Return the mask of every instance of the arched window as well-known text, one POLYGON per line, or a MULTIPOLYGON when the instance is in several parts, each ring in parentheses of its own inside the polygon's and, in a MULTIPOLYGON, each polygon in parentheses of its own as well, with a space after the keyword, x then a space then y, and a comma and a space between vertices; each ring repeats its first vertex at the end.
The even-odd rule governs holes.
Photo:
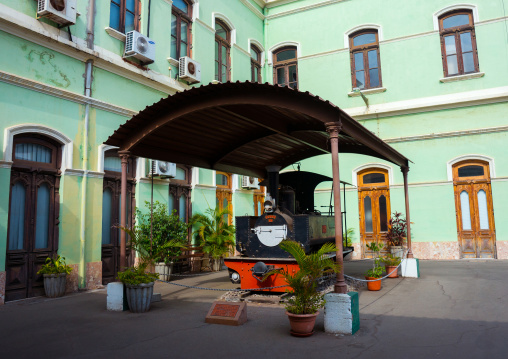
POLYGON ((477 55, 475 31, 474 26, 473 15, 471 10, 457 10, 445 14, 439 17, 439 24, 441 43, 444 73, 445 77, 452 76, 461 75, 475 72, 479 72, 478 55, 477 55))
POLYGON ((351 72, 352 76, 352 88, 367 89, 381 87, 382 85, 381 76, 378 33, 377 30, 362 30, 351 35, 349 39, 350 43, 351 72))
POLYGON ((260 83, 262 82, 261 75, 261 52, 256 46, 252 45, 251 46, 250 50, 251 58, 251 81, 254 82, 260 83))
POLYGON ((288 86, 294 89, 298 89, 298 79, 297 56, 297 48, 292 46, 290 47, 284 47, 275 51, 273 54, 273 73, 274 83, 282 86, 288 86))
POLYGON ((228 26, 223 22, 217 19, 215 23, 215 80, 220 82, 224 82, 230 80, 230 59, 231 37, 231 32, 228 26))
POLYGON ((170 57, 177 60, 181 57, 186 56, 191 56, 191 46, 192 8, 192 4, 187 0, 173 0, 171 20, 171 38, 170 57))
POLYGON ((133 30, 139 30, 139 21, 141 5, 139 0, 111 0, 110 5, 110 21, 109 26, 114 29, 122 33, 127 33, 133 30))

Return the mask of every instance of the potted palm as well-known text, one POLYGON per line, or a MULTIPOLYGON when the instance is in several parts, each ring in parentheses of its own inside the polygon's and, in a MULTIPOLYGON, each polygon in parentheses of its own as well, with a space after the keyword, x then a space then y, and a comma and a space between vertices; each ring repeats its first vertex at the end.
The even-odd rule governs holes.
POLYGON ((58 255, 52 258, 50 257, 47 258, 45 263, 42 267, 36 274, 43 275, 44 287, 46 296, 51 298, 60 297, 65 294, 66 284, 66 276, 72 272, 72 267, 66 265, 65 258, 58 255))
POLYGON ((384 269, 382 265, 381 266, 382 261, 379 257, 379 253, 384 246, 382 243, 378 244, 376 242, 372 242, 366 245, 367 248, 375 253, 373 268, 366 271, 365 276, 366 280, 368 280, 367 285, 368 289, 372 291, 377 291, 381 289, 381 281, 380 279, 383 275, 384 269))
POLYGON ((190 223, 196 227, 195 233, 199 239, 203 252, 209 256, 212 260, 213 270, 218 271, 221 269, 223 256, 227 253, 235 246, 235 227, 228 224, 227 219, 230 214, 229 210, 217 207, 214 209, 208 208, 204 214, 197 213, 191 218, 190 223))
POLYGON ((147 263, 144 263, 137 266, 126 268, 125 271, 118 273, 117 279, 125 285, 128 305, 131 312, 138 313, 147 312, 150 308, 153 291, 154 281, 160 277, 157 273, 151 273, 146 271, 147 263))
POLYGON ((390 247, 390 252, 396 256, 402 259, 403 251, 403 247, 407 234, 407 226, 406 219, 398 212, 394 212, 392 216, 389 221, 388 231, 386 235, 387 243, 390 247))
POLYGON ((275 269, 265 274, 264 279, 273 274, 278 274, 282 275, 287 283, 293 289, 288 292, 292 295, 289 299, 286 305, 286 313, 289 319, 291 328, 291 334, 295 336, 309 336, 313 334, 313 330, 318 313, 318 309, 324 306, 325 302, 324 297, 318 290, 318 280, 324 276, 340 271, 340 265, 333 260, 327 253, 336 252, 336 248, 334 244, 330 243, 325 243, 316 253, 306 254, 300 243, 290 240, 284 240, 279 244, 280 248, 286 251, 294 257, 299 267, 299 271, 295 273, 287 269, 275 269))

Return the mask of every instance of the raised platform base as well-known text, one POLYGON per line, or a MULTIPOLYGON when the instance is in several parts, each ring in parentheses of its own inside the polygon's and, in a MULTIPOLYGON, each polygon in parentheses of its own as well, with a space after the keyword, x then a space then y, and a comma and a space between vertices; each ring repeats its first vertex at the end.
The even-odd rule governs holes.
POLYGON ((128 306, 126 298, 125 291, 123 283, 119 282, 112 282, 107 285, 107 310, 112 311, 123 311, 128 310, 128 306))
POLYGON ((407 258, 402 260, 401 265, 401 269, 402 277, 413 278, 418 278, 420 277, 419 266, 419 259, 415 258, 407 258))
POLYGON ((325 332, 336 334, 346 334, 351 335, 356 333, 360 327, 359 306, 359 298, 357 292, 350 292, 346 294, 329 293, 325 295, 326 305, 325 303, 324 322, 325 332))

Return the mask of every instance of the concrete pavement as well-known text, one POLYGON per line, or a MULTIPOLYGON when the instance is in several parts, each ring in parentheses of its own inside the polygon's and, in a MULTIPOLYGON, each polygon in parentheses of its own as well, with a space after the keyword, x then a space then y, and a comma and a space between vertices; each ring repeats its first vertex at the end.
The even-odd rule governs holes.
MULTIPOLYGON (((422 278, 418 279, 386 279, 380 292, 369 292, 364 288, 360 290, 361 329, 353 336, 337 336, 324 333, 322 312, 318 317, 314 336, 307 338, 294 338, 289 335, 289 325, 283 307, 248 304, 248 322, 240 327, 205 324, 204 318, 212 302, 224 293, 183 288, 161 283, 156 284, 156 291, 162 293, 163 301, 153 304, 149 313, 111 312, 106 311, 106 291, 102 290, 71 295, 58 299, 39 298, 9 303, 0 307, 0 358, 197 358, 377 358, 508 358, 508 261, 492 260, 420 261, 422 278)), ((236 288, 228 280, 226 270, 218 273, 176 281, 181 283, 214 288, 236 288)), ((346 262, 345 273, 359 278, 371 263, 365 262, 346 262)))

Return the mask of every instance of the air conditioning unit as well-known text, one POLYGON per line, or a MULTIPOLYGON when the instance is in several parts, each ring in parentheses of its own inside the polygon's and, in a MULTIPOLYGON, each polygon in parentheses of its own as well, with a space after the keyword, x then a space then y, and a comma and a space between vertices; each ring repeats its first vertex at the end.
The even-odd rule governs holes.
POLYGON ((154 160, 152 160, 150 164, 151 165, 149 173, 149 177, 155 176, 159 176, 162 178, 174 178, 176 175, 176 164, 174 163, 162 161, 154 160))
POLYGON ((179 64, 179 78, 187 81, 191 83, 196 83, 201 82, 201 73, 200 64, 190 58, 185 56, 186 57, 180 57, 179 64))
POLYGON ((252 189, 259 189, 260 187, 258 179, 254 177, 244 176, 243 175, 242 182, 242 186, 243 188, 252 189))
POLYGON ((61 25, 74 25, 76 21, 77 10, 76 9, 76 0, 38 0, 37 13, 37 17, 44 17, 61 25))
POLYGON ((155 59, 155 42, 138 32, 134 30, 127 33, 126 36, 124 58, 133 57, 141 61, 145 64, 153 63, 155 59))

